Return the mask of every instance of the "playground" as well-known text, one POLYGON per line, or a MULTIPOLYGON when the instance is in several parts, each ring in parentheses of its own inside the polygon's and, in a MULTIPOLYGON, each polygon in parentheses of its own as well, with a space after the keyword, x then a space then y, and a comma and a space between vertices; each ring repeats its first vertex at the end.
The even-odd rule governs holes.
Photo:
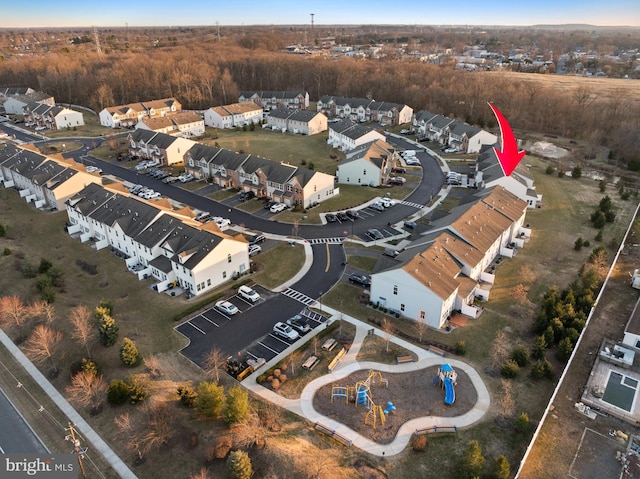
POLYGON ((374 370, 360 370, 332 384, 327 384, 318 389, 313 398, 313 407, 319 413, 343 424, 366 437, 380 444, 387 444, 393 440, 402 424, 414 418, 429 416, 451 417, 451 426, 455 425, 455 416, 459 416, 471 410, 477 402, 478 396, 475 388, 466 373, 460 370, 455 371, 456 377, 455 385, 446 381, 440 381, 441 366, 432 366, 415 372, 397 373, 381 373, 374 370), (451 397, 452 390, 445 390, 450 386, 454 387, 455 397, 451 397), (446 404, 445 399, 452 403, 446 404))

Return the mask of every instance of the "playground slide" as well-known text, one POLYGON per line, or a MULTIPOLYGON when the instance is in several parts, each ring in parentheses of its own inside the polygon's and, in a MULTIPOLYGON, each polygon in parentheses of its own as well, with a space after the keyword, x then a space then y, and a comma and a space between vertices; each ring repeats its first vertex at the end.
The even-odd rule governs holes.
POLYGON ((451 377, 446 377, 444 380, 445 393, 445 397, 444 402, 448 405, 452 405, 455 401, 455 391, 453 381, 451 377))

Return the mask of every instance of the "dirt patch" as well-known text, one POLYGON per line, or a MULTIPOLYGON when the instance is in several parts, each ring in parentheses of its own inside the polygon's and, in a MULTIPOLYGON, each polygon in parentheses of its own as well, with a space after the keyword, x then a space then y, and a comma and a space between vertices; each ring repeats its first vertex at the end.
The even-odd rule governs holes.
MULTIPOLYGON (((360 403, 356 408, 353 397, 347 403, 344 398, 336 398, 331 402, 332 384, 324 386, 317 391, 313 399, 313 406, 321 414, 340 422, 373 441, 383 444, 391 442, 395 437, 400 426, 411 419, 424 416, 452 417, 451 425, 455 425, 455 417, 468 412, 477 402, 477 393, 468 376, 463 371, 457 371, 458 379, 455 389, 455 403, 450 406, 444 405, 444 391, 440 386, 432 384, 438 368, 434 366, 416 372, 404 373, 384 373, 382 377, 388 381, 388 387, 381 385, 372 385, 370 389, 372 399, 375 404, 386 408, 388 402, 392 402, 396 409, 387 415, 385 424, 381 425, 379 417, 375 429, 365 423, 366 407, 360 403)), ((362 370, 348 376, 335 385, 342 386, 355 386, 357 382, 366 380, 369 372, 362 370)))

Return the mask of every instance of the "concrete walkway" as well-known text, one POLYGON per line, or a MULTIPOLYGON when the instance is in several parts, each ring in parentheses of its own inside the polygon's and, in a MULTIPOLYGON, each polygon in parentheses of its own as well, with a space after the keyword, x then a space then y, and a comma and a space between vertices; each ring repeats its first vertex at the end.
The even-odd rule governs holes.
MULTIPOLYGON (((302 391, 300 399, 288 399, 256 383, 257 374, 253 374, 243 381, 243 385, 261 397, 313 422, 318 422, 352 441, 353 445, 373 455, 380 456, 389 456, 398 454, 406 448, 415 430, 437 426, 450 426, 454 425, 458 428, 468 428, 480 420, 490 407, 490 395, 484 383, 477 372, 464 362, 450 358, 445 360, 440 356, 425 350, 399 338, 393 338, 392 341, 417 355, 418 361, 396 365, 371 362, 357 362, 356 357, 369 331, 373 330, 375 335, 384 338, 382 331, 367 324, 323 305, 323 309, 331 313, 335 319, 340 317, 356 326, 356 333, 351 347, 333 371, 310 382, 302 391), (349 375, 359 370, 373 369, 386 373, 399 373, 417 371, 433 366, 439 366, 444 362, 449 363, 456 369, 464 371, 469 377, 477 391, 478 399, 473 408, 465 414, 455 417, 424 416, 408 421, 401 426, 394 440, 387 444, 379 444, 365 437, 343 424, 320 414, 313 408, 313 397, 317 390, 327 384, 338 382, 349 375)), ((285 355, 295 348, 292 346, 261 367, 265 370, 273 366, 285 355)), ((311 336, 304 337, 307 341, 319 332, 316 327, 311 336)))
POLYGON ((88 424, 80 415, 66 400, 2 330, 0 330, 0 341, 32 377, 49 397, 75 426, 85 439, 91 443, 89 451, 93 450, 99 453, 123 479, 137 479, 137 477, 128 467, 106 443, 88 424))

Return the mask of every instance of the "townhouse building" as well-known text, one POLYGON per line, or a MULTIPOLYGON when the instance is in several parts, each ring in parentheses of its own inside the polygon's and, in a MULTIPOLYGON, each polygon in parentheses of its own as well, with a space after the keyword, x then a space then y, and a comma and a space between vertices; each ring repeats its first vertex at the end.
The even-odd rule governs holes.
POLYGON ((192 111, 182 111, 174 113, 168 114, 164 116, 144 117, 135 125, 135 129, 145 129, 150 131, 188 138, 202 136, 205 132, 205 123, 202 117, 192 111))
POLYGON ((204 113, 204 121, 206 126, 223 129, 241 127, 252 123, 255 124, 261 123, 263 118, 263 111, 262 107, 252 101, 246 101, 244 102, 218 106, 207 109, 204 113))
POLYGON ((25 122, 29 122, 37 126, 42 126, 52 130, 57 130, 82 126, 85 124, 84 121, 83 113, 72 109, 58 106, 53 106, 43 103, 38 103, 30 101, 24 106, 23 111, 25 122))
POLYGON ((396 158, 395 148, 387 142, 378 139, 355 148, 347 153, 346 158, 339 164, 336 174, 337 183, 360 185, 367 185, 377 187, 387 183, 396 158))
POLYGON ((100 124, 106 127, 113 128, 133 128, 142 118, 149 117, 164 116, 171 113, 182 111, 182 105, 174 98, 163 99, 132 103, 128 104, 104 108, 99 114, 100 124))
POLYGON ((182 164, 184 160, 184 154, 197 143, 186 138, 174 136, 164 133, 160 133, 142 128, 136 128, 128 134, 128 146, 129 154, 141 158, 157 160, 160 165, 167 166, 178 164, 182 164))
POLYGON ((251 101, 267 111, 274 108, 307 109, 309 106, 309 94, 305 91, 241 91, 238 102, 242 103, 251 101))
POLYGON ((371 99, 363 98, 350 98, 331 96, 322 96, 317 104, 317 110, 324 113, 330 118, 343 118, 352 120, 356 122, 375 122, 387 126, 393 126, 411 122, 413 117, 413 109, 407 105, 388 102, 378 102, 371 99))
POLYGON ((381 133, 367 126, 356 123, 348 118, 335 123, 331 123, 328 129, 329 133, 327 143, 333 147, 346 152, 352 150, 357 147, 376 140, 380 140, 385 141, 385 136, 381 133))
POLYGON ((282 108, 271 109, 269 114, 266 118, 266 126, 274 130, 278 130, 295 134, 312 135, 327 131, 327 117, 321 113, 304 110, 293 110, 282 108))

